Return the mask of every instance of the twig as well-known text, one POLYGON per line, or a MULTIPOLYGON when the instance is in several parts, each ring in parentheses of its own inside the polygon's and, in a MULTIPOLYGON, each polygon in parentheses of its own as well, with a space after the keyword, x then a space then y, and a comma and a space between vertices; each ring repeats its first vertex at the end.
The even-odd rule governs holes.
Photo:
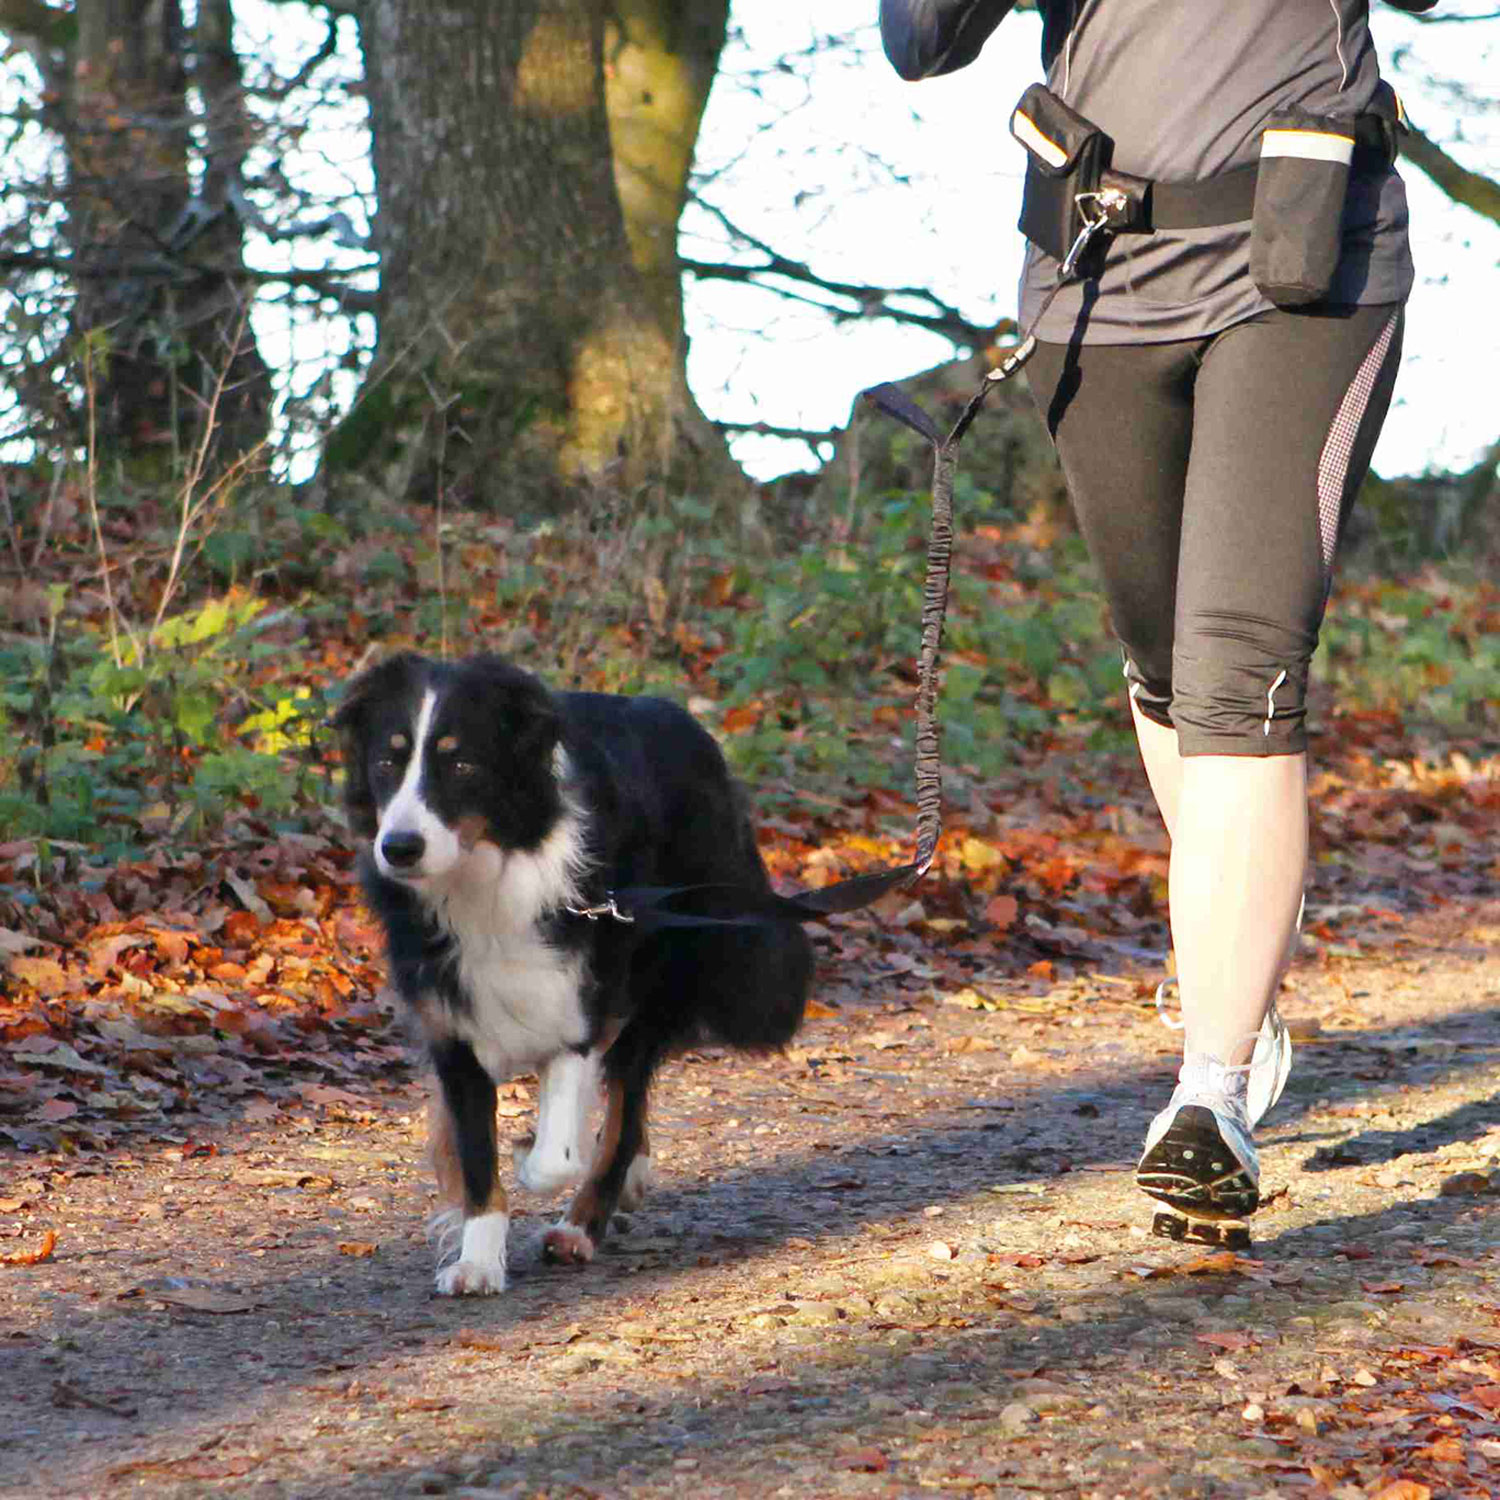
POLYGON ((100 518, 97 497, 96 386, 93 369, 93 336, 86 333, 84 343, 84 367, 87 402, 87 457, 85 490, 100 563, 101 580, 107 607, 112 657, 117 668, 124 666, 120 650, 118 610, 113 592, 109 561, 100 518))

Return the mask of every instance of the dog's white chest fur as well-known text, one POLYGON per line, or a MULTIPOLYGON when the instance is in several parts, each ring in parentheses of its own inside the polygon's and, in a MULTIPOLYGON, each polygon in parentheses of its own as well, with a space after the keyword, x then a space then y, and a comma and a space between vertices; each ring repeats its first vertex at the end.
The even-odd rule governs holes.
POLYGON ((470 1044, 483 1068, 499 1080, 588 1041, 589 1026, 582 1000, 583 960, 549 946, 538 927, 539 918, 571 888, 571 874, 577 863, 578 824, 567 817, 535 854, 504 853, 491 844, 477 844, 435 897, 436 912, 455 940, 457 976, 469 1002, 469 1012, 447 1010, 444 1024, 470 1044))

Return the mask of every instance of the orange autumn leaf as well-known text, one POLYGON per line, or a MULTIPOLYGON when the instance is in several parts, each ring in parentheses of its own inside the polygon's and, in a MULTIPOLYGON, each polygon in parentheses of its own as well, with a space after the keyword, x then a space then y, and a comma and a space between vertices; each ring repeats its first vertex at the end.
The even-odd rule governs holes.
POLYGON ((49 1229, 44 1235, 40 1244, 34 1249, 11 1252, 0 1256, 0 1265, 19 1266, 29 1266, 39 1264, 51 1258, 57 1242, 57 1233, 49 1229))

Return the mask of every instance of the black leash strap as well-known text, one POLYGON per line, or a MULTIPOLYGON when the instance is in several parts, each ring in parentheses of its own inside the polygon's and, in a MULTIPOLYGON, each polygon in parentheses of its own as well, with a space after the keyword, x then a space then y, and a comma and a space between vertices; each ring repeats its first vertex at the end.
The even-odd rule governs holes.
POLYGON ((932 508, 923 596, 916 704, 915 773, 918 812, 915 857, 907 864, 861 874, 821 888, 784 895, 718 883, 683 887, 632 887, 609 894, 602 906, 568 909, 575 916, 591 920, 608 919, 633 926, 638 937, 666 928, 750 926, 772 919, 806 922, 863 908, 889 892, 915 883, 926 873, 934 859, 942 832, 942 785, 937 697, 942 636, 948 598, 953 542, 953 489, 958 447, 992 387, 1017 372, 1034 351, 1036 340, 1029 336, 994 370, 989 372, 946 437, 930 416, 897 386, 886 382, 864 391, 861 398, 923 437, 933 448, 932 508))

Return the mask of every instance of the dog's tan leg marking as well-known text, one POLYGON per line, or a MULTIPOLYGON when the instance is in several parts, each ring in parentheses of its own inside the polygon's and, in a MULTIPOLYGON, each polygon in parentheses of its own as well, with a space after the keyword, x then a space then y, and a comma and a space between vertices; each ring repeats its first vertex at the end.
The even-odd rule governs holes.
POLYGON ((497 1174, 482 1205, 466 1208, 453 1116, 440 1094, 428 1102, 429 1150, 442 1206, 429 1223, 429 1235, 437 1240, 441 1257, 457 1256, 438 1270, 435 1287, 440 1295, 487 1295, 502 1292, 506 1283, 507 1240, 509 1223, 507 1196, 497 1174))
POLYGON ((591 1261, 597 1247, 587 1226, 594 1222, 600 1210, 602 1180, 611 1169, 619 1144, 624 1103, 624 1089, 622 1084, 611 1080, 606 1087, 606 1108, 589 1177, 580 1187, 562 1221, 546 1233, 543 1244, 545 1257, 567 1265, 591 1261))

